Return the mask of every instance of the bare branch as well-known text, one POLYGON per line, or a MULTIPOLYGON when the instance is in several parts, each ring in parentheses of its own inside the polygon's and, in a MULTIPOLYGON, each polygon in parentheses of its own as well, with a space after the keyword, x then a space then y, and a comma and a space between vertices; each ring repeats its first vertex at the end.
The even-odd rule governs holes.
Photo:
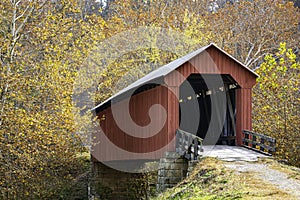
POLYGON ((21 1, 22 0, 20 0, 16 2, 15 5, 18 6, 21 1))
POLYGON ((29 8, 31 6, 28 5, 22 14, 17 17, 13 20, 15 20, 15 22, 25 15, 25 14, 29 8))
MULTIPOLYGON (((248 52, 247 56, 244 63, 246 63, 250 60, 250 56, 255 46, 255 44, 250 44, 252 45, 249 51, 248 52)), ((247 66, 247 65, 246 64, 246 66, 247 66)))
POLYGON ((34 7, 32 7, 29 12, 26 16, 25 18, 18 28, 15 33, 16 33, 16 36, 20 31, 23 27, 24 27, 32 13, 33 13, 34 9, 34 7))

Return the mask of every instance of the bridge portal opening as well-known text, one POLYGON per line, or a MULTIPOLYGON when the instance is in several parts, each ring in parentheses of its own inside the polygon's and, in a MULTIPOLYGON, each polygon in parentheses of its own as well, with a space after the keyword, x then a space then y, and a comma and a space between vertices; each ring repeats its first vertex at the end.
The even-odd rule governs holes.
POLYGON ((219 75, 217 74, 192 74, 180 85, 179 104, 179 127, 183 130, 196 135, 204 140, 204 145, 213 145, 217 144, 236 145, 236 89, 241 88, 238 84, 230 75, 226 74, 219 75))

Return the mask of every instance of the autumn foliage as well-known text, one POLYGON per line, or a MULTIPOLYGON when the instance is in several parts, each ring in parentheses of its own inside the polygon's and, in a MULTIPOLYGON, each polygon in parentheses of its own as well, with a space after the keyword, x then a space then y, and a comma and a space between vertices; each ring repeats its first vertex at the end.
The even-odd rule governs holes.
POLYGON ((102 19, 96 17, 92 19, 80 17, 80 8, 75 1, 61 1, 57 3, 50 3, 50 1, 1 1, 0 20, 1 31, 0 38, 1 48, 0 93, 0 199, 57 199, 67 183, 75 178, 81 170, 81 164, 76 159, 77 154, 82 151, 81 140, 75 135, 77 128, 74 119, 72 101, 73 83, 79 68, 88 51, 90 44, 103 36, 96 31, 104 24, 102 19))
MULTIPOLYGON (((116 60, 112 60, 98 79, 99 84, 94 85, 96 93, 95 102, 102 101, 111 95, 116 83, 125 74, 139 71, 132 76, 136 79, 152 70, 206 44, 213 42, 225 49, 259 74, 258 84, 254 92, 254 114, 253 124, 255 130, 276 137, 278 146, 278 156, 287 159, 291 163, 299 166, 300 160, 299 143, 299 63, 296 55, 293 51, 299 46, 299 22, 300 12, 292 3, 275 0, 267 0, 239 1, 235 3, 224 3, 213 11, 208 9, 211 1, 171 1, 163 0, 139 1, 131 0, 111 1, 108 7, 87 10, 87 2, 97 3, 93 1, 61 0, 47 1, 33 0, 29 1, 4 0, 0 1, 0 199, 56 199, 63 198, 62 193, 67 185, 76 179, 82 172, 82 163, 78 161, 78 153, 84 151, 82 138, 76 133, 86 134, 86 127, 77 120, 84 106, 77 108, 72 99, 84 91, 74 91, 74 84, 79 71, 85 66, 87 58, 91 58, 90 52, 106 40, 119 33, 140 27, 164 29, 172 36, 172 31, 183 35, 175 45, 176 53, 160 49, 157 35, 148 34, 145 40, 151 42, 151 48, 141 48, 134 52, 129 52, 116 60), (277 51, 280 42, 286 42, 277 51)), ((105 52, 98 56, 106 57, 105 52)))
POLYGON ((300 121, 299 108, 300 98, 299 94, 300 78, 300 64, 295 54, 292 49, 287 49, 285 43, 281 43, 279 49, 274 55, 270 54, 264 57, 264 61, 256 71, 260 75, 257 86, 254 91, 254 116, 253 123, 255 131, 264 133, 276 138, 277 142, 277 150, 276 155, 282 159, 287 159, 292 165, 300 166, 300 146, 299 133, 300 121))

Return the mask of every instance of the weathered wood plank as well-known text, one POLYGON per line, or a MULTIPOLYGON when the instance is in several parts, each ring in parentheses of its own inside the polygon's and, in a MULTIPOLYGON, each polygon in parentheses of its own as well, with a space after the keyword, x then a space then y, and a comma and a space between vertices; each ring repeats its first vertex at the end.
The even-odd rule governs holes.
POLYGON ((189 160, 197 160, 200 155, 200 151, 201 153, 203 151, 202 146, 202 139, 199 137, 195 135, 179 129, 177 129, 176 132, 176 152, 183 156, 189 160))
POLYGON ((251 131, 243 130, 244 138, 242 139, 243 145, 247 147, 260 152, 269 154, 271 155, 275 153, 276 149, 276 139, 262 134, 253 132, 251 131))

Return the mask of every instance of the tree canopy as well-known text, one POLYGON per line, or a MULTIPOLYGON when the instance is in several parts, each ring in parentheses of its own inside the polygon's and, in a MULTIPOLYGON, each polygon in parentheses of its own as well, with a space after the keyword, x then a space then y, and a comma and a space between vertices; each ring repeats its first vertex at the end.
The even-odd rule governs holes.
POLYGON ((218 5, 213 8, 210 0, 196 1, 189 0, 185 1, 150 0, 146 1, 124 0, 118 1, 64 0, 43 1, 37 0, 26 1, 14 0, 2 0, 0 4, 0 174, 0 199, 41 199, 58 198, 65 185, 79 174, 81 165, 77 158, 78 153, 84 151, 82 137, 87 131, 85 120, 91 116, 82 116, 83 110, 88 110, 84 102, 74 102, 73 99, 89 91, 89 87, 93 87, 90 94, 95 104, 104 100, 111 95, 123 76, 130 74, 132 77, 127 84, 162 65, 211 42, 215 43, 229 52, 260 75, 259 83, 254 92, 254 129, 278 138, 278 156, 285 158, 295 165, 299 165, 299 137, 299 63, 297 59, 299 48, 299 24, 300 12, 291 2, 275 0, 231 1, 215 1, 218 5), (129 51, 116 59, 108 60, 110 44, 116 47, 125 47, 133 41, 127 40, 117 40, 111 43, 106 42, 131 31, 136 34, 136 30, 144 30, 143 35, 147 46, 140 45, 133 51, 129 51), (83 80, 86 85, 80 90, 74 90, 80 70, 84 70, 88 62, 93 62, 93 66, 99 66, 103 70, 96 77, 96 84, 83 80), (292 144, 293 148, 287 151, 286 144, 292 144), (173 46, 168 45, 172 39, 173 46), (103 51, 97 52, 100 46, 103 51), (162 40, 162 34, 166 40, 162 40))
POLYGON ((299 104, 300 98, 299 94, 300 78, 300 63, 296 61, 297 56, 294 54, 292 49, 287 49, 286 43, 281 43, 278 51, 274 54, 269 54, 265 56, 264 61, 259 69, 256 71, 259 75, 257 87, 254 91, 254 120, 253 124, 256 131, 262 132, 276 138, 277 140, 277 155, 283 159, 289 160, 294 165, 299 165, 300 161, 299 138, 299 104))

